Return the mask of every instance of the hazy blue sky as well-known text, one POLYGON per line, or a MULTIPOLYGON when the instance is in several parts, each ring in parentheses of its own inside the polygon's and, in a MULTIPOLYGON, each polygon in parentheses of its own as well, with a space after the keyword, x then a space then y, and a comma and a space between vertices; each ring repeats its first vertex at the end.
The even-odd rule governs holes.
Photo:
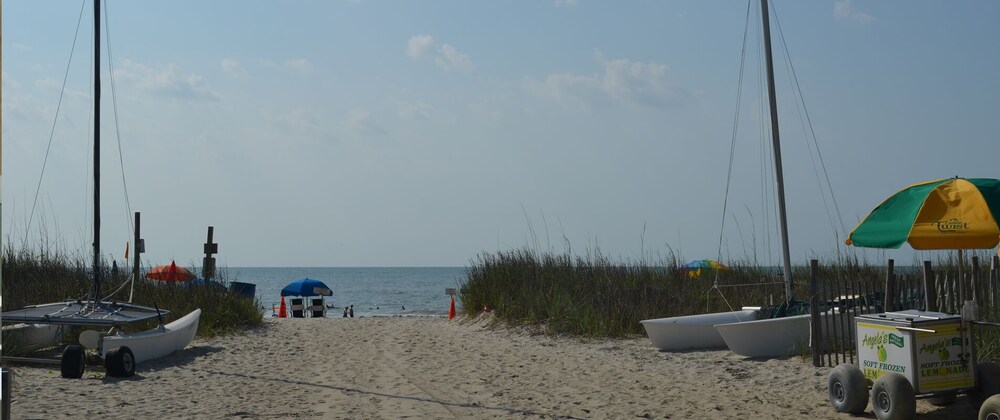
MULTIPOLYGON (((118 130, 132 212, 141 211, 148 263, 198 264, 207 226, 214 225, 222 266, 463 266, 480 253, 530 246, 582 254, 598 248, 610 257, 634 259, 675 250, 689 260, 717 256, 747 8, 746 1, 179 1, 161 2, 116 0, 107 5, 117 102, 117 129, 108 73, 104 75, 102 252, 121 258, 130 236, 116 136, 118 130)), ((781 27, 844 224, 826 216, 833 203, 822 196, 782 51, 776 60, 793 261, 835 256, 847 232, 886 196, 912 183, 952 176, 997 178, 1000 124, 1000 1, 820 1, 774 0, 772 10, 781 27)), ((3 229, 16 245, 23 241, 50 134, 55 134, 29 238, 43 237, 71 251, 86 251, 90 235, 91 4, 9 0, 3 2, 3 229), (82 6, 84 15, 58 119, 54 119, 82 6)), ((748 62, 722 251, 724 259, 753 256, 777 261, 773 222, 762 204, 762 168, 771 165, 760 134, 757 59, 748 62)), ((909 263, 913 252, 862 253, 869 258, 895 257, 909 263)), ((757 53, 759 25, 754 19, 749 50, 757 53)))

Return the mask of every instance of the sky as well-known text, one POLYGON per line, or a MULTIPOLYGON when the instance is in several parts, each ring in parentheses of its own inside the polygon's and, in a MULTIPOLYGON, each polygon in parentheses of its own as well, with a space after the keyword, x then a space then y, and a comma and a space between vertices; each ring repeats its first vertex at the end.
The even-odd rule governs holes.
MULTIPOLYGON (((101 251, 108 258, 123 260, 133 212, 141 212, 142 263, 199 266, 208 226, 213 226, 219 266, 466 266, 484 254, 520 248, 580 255, 600 253, 618 261, 657 260, 672 253, 683 259, 717 258, 779 264, 769 143, 760 90, 760 28, 756 1, 751 6, 746 60, 741 61, 748 10, 746 1, 599 1, 595 0, 453 1, 112 1, 105 6, 111 55, 102 57, 101 251)), ((1000 1, 771 1, 777 95, 792 263, 852 254, 875 262, 894 257, 903 265, 929 254, 909 250, 872 251, 844 247, 843 240, 853 227, 887 196, 913 183, 955 176, 998 178, 1000 94, 1000 1)), ((92 3, 9 0, 2 2, 3 246, 52 247, 87 255, 92 241, 92 3)))

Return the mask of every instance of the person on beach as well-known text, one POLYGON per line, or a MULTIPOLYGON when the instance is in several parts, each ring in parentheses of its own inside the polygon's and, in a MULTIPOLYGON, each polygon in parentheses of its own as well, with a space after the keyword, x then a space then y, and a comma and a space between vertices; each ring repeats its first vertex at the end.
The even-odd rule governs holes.
POLYGON ((348 308, 346 307, 344 308, 343 317, 346 318, 348 317, 348 308))
POLYGON ((352 319, 354 316, 354 312, 353 305, 350 305, 349 311, 349 315, 352 319))

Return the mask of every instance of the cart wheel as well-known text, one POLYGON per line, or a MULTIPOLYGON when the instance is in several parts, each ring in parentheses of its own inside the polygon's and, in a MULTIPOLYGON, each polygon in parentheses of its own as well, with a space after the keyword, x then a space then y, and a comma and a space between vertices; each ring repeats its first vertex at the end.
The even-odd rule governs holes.
POLYGON ((955 402, 957 398, 956 393, 944 393, 939 395, 933 396, 926 399, 931 405, 938 406, 944 406, 949 405, 955 402))
POLYGON ((828 390, 830 402, 838 412, 845 412, 853 414, 859 414, 865 411, 869 401, 869 396, 866 381, 862 372, 859 368, 852 364, 848 363, 844 363, 837 366, 831 371, 828 381, 828 390))
POLYGON ((987 399, 980 408, 978 418, 980 420, 1000 420, 1000 393, 987 399))
POLYGON ((64 378, 70 378, 74 379, 81 378, 85 369, 86 356, 83 346, 77 345, 69 345, 64 348, 60 361, 61 369, 61 376, 64 378))
POLYGON ((135 360, 133 352, 125 345, 119 348, 111 351, 107 354, 105 359, 106 375, 114 377, 130 377, 134 375, 135 371, 135 360))
POLYGON ((984 361, 977 364, 975 382, 976 386, 976 390, 974 394, 974 401, 976 405, 981 404, 988 398, 996 394, 1000 394, 1000 365, 988 361, 984 361))
POLYGON ((881 420, 890 420, 911 419, 915 416, 916 404, 914 389, 908 380, 903 375, 893 372, 881 375, 875 382, 871 391, 872 404, 876 417, 881 420))

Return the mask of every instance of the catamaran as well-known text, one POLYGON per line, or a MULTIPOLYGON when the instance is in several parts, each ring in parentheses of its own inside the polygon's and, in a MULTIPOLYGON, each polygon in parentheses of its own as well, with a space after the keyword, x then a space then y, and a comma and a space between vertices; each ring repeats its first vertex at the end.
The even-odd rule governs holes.
POLYGON ((100 211, 100 101, 101 94, 100 73, 100 0, 94 0, 94 180, 93 282, 90 298, 30 306, 2 313, 2 322, 22 325, 17 327, 34 340, 31 345, 40 347, 60 339, 61 326, 89 326, 106 328, 108 332, 86 331, 79 338, 80 344, 70 344, 63 349, 60 361, 62 376, 66 378, 81 378, 84 372, 86 361, 86 349, 95 350, 104 361, 108 376, 125 377, 134 375, 136 363, 160 357, 186 347, 194 337, 201 313, 200 308, 169 324, 163 325, 163 317, 171 312, 162 309, 105 299, 101 292, 100 211), (160 320, 160 326, 144 332, 129 334, 124 333, 125 326, 155 319, 160 320))

